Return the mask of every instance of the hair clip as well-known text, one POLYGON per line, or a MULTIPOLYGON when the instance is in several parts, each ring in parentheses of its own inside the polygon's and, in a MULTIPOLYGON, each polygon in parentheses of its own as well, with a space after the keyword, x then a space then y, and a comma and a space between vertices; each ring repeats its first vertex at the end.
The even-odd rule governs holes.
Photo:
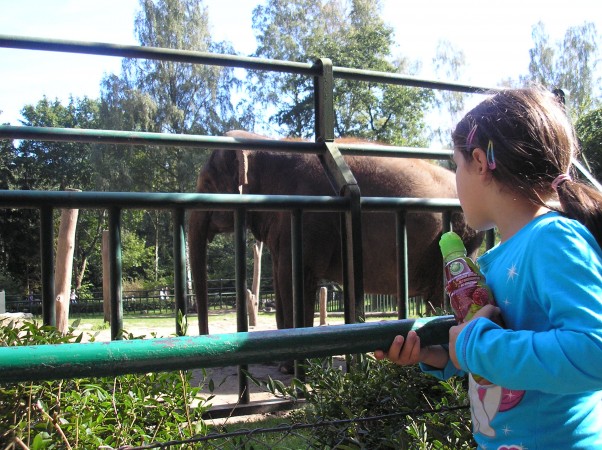
POLYGON ((468 134, 466 140, 466 149, 469 150, 472 143, 472 141, 476 133, 477 129, 477 124, 475 124, 471 129, 468 134))
POLYGON ((487 163, 490 170, 494 170, 496 168, 496 164, 494 154, 493 143, 491 139, 490 139, 488 143, 486 154, 487 163))

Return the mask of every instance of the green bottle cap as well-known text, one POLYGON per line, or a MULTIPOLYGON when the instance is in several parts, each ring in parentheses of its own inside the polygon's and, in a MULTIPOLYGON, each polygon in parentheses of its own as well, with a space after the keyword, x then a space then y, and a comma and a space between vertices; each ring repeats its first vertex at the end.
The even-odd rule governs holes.
POLYGON ((452 231, 443 234, 440 239, 439 243, 443 257, 445 258, 450 254, 458 252, 465 253, 466 251, 465 245, 459 235, 452 231))

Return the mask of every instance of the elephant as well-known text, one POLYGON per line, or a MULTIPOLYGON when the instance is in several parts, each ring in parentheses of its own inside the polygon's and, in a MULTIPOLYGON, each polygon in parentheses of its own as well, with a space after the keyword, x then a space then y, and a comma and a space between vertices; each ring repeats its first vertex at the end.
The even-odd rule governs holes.
MULTIPOLYGON (((238 193, 268 195, 335 195, 318 155, 258 150, 248 151, 215 149, 200 172, 197 181, 197 193, 238 193)), ((457 198, 453 171, 421 159, 366 156, 345 156, 345 160, 356 179, 362 196, 377 197, 404 197, 457 198)), ((305 212, 303 222, 304 326, 313 326, 317 284, 323 280, 342 282, 342 270, 340 213, 305 212)), ((408 254, 408 283, 410 295, 423 295, 439 306, 443 297, 443 264, 438 242, 443 230, 442 214, 437 212, 415 212, 407 214, 408 254)), ((257 240, 264 242, 272 255, 277 325, 279 329, 294 327, 293 320, 291 259, 291 220, 289 211, 249 211, 247 215, 247 226, 257 240)), ((366 293, 395 294, 397 290, 395 230, 395 215, 387 212, 361 212, 363 250, 364 288, 366 293)), ((229 211, 213 211, 193 210, 189 217, 188 233, 191 269, 196 293, 200 334, 208 334, 206 250, 208 243, 217 233, 233 232, 233 213, 229 211)), ((463 238, 469 254, 474 255, 484 237, 467 226, 461 212, 452 215, 452 228, 463 238)), ((225 134, 230 137, 252 139, 270 139, 246 131, 234 130, 225 134)))

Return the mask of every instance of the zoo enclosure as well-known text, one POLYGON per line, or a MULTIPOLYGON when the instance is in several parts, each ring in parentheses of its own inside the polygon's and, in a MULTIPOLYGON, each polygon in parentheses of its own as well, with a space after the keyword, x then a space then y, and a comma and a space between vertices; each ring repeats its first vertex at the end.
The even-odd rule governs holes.
MULTIPOLYGON (((362 197, 353 176, 341 155, 365 155, 441 159, 449 157, 450 152, 400 147, 388 147, 334 143, 333 91, 335 78, 466 92, 483 92, 492 89, 446 82, 423 80, 398 74, 334 67, 328 59, 322 59, 310 64, 176 50, 4 36, 0 36, 0 47, 164 60, 183 63, 225 66, 254 70, 278 71, 313 77, 315 97, 315 142, 286 142, 270 140, 248 140, 223 137, 102 130, 0 126, 0 138, 135 145, 149 145, 256 150, 265 149, 289 152, 315 153, 319 156, 330 179, 336 195, 315 197, 293 196, 274 196, 263 198, 251 195, 225 194, 78 192, 0 191, 0 208, 34 208, 40 211, 40 250, 42 286, 42 312, 44 324, 54 325, 56 321, 53 279, 53 212, 61 208, 84 208, 107 209, 109 213, 109 252, 111 315, 111 337, 118 340, 123 324, 123 295, 121 283, 121 213, 123 209, 160 209, 172 211, 173 220, 174 262, 174 295, 176 311, 186 314, 185 244, 185 212, 191 209, 231 209, 235 214, 236 271, 236 299, 239 331, 247 332, 245 249, 246 213, 250 211, 286 210, 291 212, 293 248, 293 299, 299 312, 302 287, 301 223, 304 211, 340 212, 345 233, 343 245, 346 264, 344 277, 345 323, 352 324, 363 314, 363 300, 360 212, 387 211, 397 216, 398 318, 404 319, 408 301, 407 270, 407 243, 405 227, 405 215, 412 212, 433 211, 447 215, 460 208, 457 200, 441 199, 376 198, 362 197)), ((296 351, 297 345, 291 345, 285 354, 292 359, 320 353, 307 338, 318 331, 309 329, 299 342, 309 346, 309 354, 296 351)), ((168 370, 174 367, 147 349, 142 350, 152 361, 154 370, 168 370)), ((24 370, 21 380, 35 375, 50 377, 54 376, 35 362, 28 376, 24 370)), ((337 337, 321 336, 326 339, 331 352, 342 351, 336 345, 337 337)), ((134 360, 117 365, 120 370, 136 370, 134 360)), ((187 368, 199 367, 182 356, 179 364, 187 368)), ((99 364, 93 364, 79 374, 96 374, 95 367, 99 364)), ((380 325, 364 324, 375 334, 380 325)), ((107 374, 116 374, 118 369, 110 365, 107 374)), ((176 333, 182 335, 180 324, 176 321, 176 333)), ((248 395, 241 398, 241 403, 249 403, 248 395)), ((283 337, 293 332, 278 331, 283 337)), ((387 343, 397 333, 391 332, 387 343)), ((174 347, 176 360, 179 354, 174 347)))
MULTIPOLYGON (((176 309, 185 313, 184 250, 184 214, 186 209, 234 209, 238 224, 235 234, 237 241, 244 235, 245 211, 273 209, 292 211, 294 241, 299 245, 301 211, 338 211, 345 215, 344 228, 347 232, 344 248, 348 263, 344 276, 346 320, 351 323, 361 315, 363 291, 361 276, 354 278, 354 273, 361 273, 360 211, 397 211, 400 279, 405 280, 404 239, 404 214, 409 211, 448 211, 458 208, 458 201, 399 199, 377 199, 361 198, 357 184, 342 158, 342 154, 364 154, 439 159, 449 157, 449 151, 418 150, 406 148, 351 145, 334 145, 334 112, 332 103, 335 78, 468 92, 481 92, 492 89, 446 82, 423 80, 398 74, 334 67, 327 58, 310 64, 177 50, 28 38, 11 36, 0 36, 0 47, 67 52, 122 57, 156 59, 185 63, 227 66, 255 70, 270 70, 314 77, 316 143, 284 143, 277 141, 253 141, 217 137, 114 131, 26 127, 1 127, 0 137, 18 139, 146 145, 165 145, 236 149, 268 149, 293 152, 317 153, 321 159, 339 197, 319 199, 315 197, 307 203, 301 196, 297 205, 293 199, 282 198, 266 199, 258 203, 241 196, 218 195, 210 199, 202 194, 140 194, 96 193, 91 197, 85 193, 23 192, 0 197, 0 206, 39 208, 41 220, 42 303, 44 323, 54 324, 54 295, 52 283, 52 213, 54 208, 106 208, 109 212, 111 325, 114 338, 118 335, 122 322, 122 307, 120 249, 120 213, 123 208, 172 209, 174 218, 174 252, 175 258, 174 267, 175 281, 174 286, 176 309)), ((399 313, 403 318, 407 309, 407 284, 403 281, 398 285, 399 313)), ((302 290, 298 263, 292 277, 295 287, 293 296, 297 298, 302 290)), ((237 264, 237 298, 241 295, 244 285, 244 268, 237 264)), ((300 263, 300 251, 294 251, 294 261, 300 263)), ((244 309, 244 302, 239 302, 239 311, 244 309)))
MULTIPOLYGON (((294 248, 294 300, 302 298, 302 256, 300 252, 302 214, 306 211, 335 211, 344 216, 347 268, 344 288, 346 323, 352 324, 362 312, 363 291, 361 273, 360 211, 389 211, 397 217, 398 282, 399 316, 403 318, 407 303, 407 256, 404 214, 419 211, 436 211, 446 215, 460 207, 456 200, 430 199, 375 198, 361 197, 357 184, 342 159, 342 154, 349 154, 440 159, 449 157, 450 151, 334 144, 334 114, 332 102, 335 78, 466 92, 485 92, 487 88, 419 79, 395 74, 335 67, 326 58, 307 64, 165 49, 0 36, 0 47, 152 59, 294 73, 313 77, 315 93, 315 143, 268 141, 250 141, 221 137, 98 130, 0 126, 0 138, 139 145, 168 145, 207 148, 248 149, 267 149, 318 154, 331 178, 337 196, 310 197, 276 196, 259 200, 252 195, 155 193, 0 191, 0 208, 34 208, 39 210, 41 223, 42 310, 44 324, 54 325, 53 246, 53 212, 60 208, 103 208, 109 210, 111 336, 118 339, 123 319, 123 293, 121 287, 121 210, 126 209, 163 209, 172 211, 174 246, 174 296, 176 309, 185 314, 187 293, 184 266, 185 212, 190 209, 226 209, 234 211, 236 222, 235 232, 237 271, 236 291, 239 331, 246 331, 245 217, 247 211, 286 210, 291 211, 294 248)), ((169 360, 152 352, 153 343, 136 343, 139 353, 135 358, 116 363, 107 356, 95 357, 92 363, 78 365, 78 352, 67 353, 63 362, 50 371, 41 360, 26 359, 27 371, 21 366, 0 372, 17 380, 96 375, 99 362, 108 375, 116 375, 119 371, 134 372, 140 370, 140 364, 147 364, 155 370, 199 367, 199 350, 184 355, 180 337, 169 342, 169 360), (71 368, 79 366, 75 374, 71 368)), ((279 356, 298 358, 358 349, 336 347, 342 335, 320 336, 321 348, 316 341, 319 330, 304 330, 301 337, 281 329, 272 339, 292 338, 288 347, 280 350, 279 356), (295 350, 301 342, 307 349, 303 352, 295 350)), ((389 342, 399 331, 398 325, 361 324, 370 336, 380 333, 381 342, 389 342)), ((59 349, 47 348, 42 352, 54 361, 59 349)), ((203 364, 215 366, 220 358, 210 358, 203 364)), ((122 347, 127 354, 133 349, 129 343, 122 347)), ((440 324, 440 332, 450 325, 449 321, 440 324)), ((24 349, 13 348, 15 352, 25 355, 24 349)), ((430 336, 430 344, 442 338, 430 336)), ((176 321, 176 332, 181 335, 180 326, 176 321)), ((84 353, 91 348, 81 344, 84 353)), ((193 341, 200 345, 203 336, 193 341)), ((242 361, 235 353, 233 361, 242 361)), ((370 343, 370 349, 376 348, 377 343, 370 343)), ((244 333, 240 339, 247 339, 249 335, 244 333)), ((257 336, 258 341, 270 336, 257 336)), ((250 401, 243 397, 242 403, 250 401)))

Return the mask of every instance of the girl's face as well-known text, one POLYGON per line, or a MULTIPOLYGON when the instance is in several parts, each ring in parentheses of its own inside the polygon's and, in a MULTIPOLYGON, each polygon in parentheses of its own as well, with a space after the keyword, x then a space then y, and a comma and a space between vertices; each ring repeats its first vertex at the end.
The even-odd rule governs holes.
POLYGON ((469 226, 478 231, 490 228, 491 224, 484 207, 486 202, 483 198, 483 189, 478 162, 472 158, 468 160, 462 150, 454 149, 453 159, 457 167, 456 172, 456 181, 457 193, 467 222, 469 226))

